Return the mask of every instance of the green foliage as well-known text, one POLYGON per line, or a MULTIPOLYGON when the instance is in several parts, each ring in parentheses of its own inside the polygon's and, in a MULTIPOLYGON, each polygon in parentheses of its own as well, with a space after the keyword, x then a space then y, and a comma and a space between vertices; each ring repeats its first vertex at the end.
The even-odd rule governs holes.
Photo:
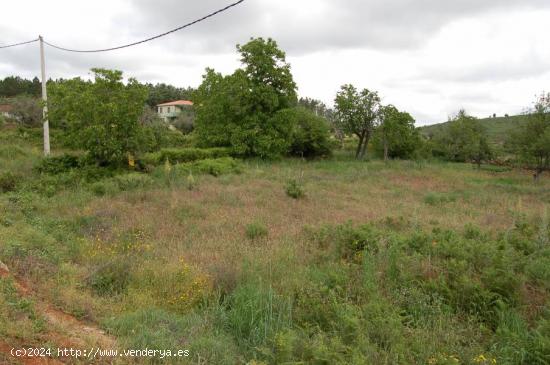
POLYGON ((40 173, 53 174, 58 174, 70 171, 79 168, 83 165, 83 161, 81 157, 76 155, 68 154, 62 154, 64 155, 50 157, 46 157, 40 160, 39 164, 36 166, 36 170, 40 173))
POLYGON ((285 191, 288 196, 294 199, 300 199, 304 197, 305 195, 305 189, 303 183, 296 179, 289 179, 286 183, 285 187, 285 191))
POLYGON ((94 160, 101 165, 121 165, 127 160, 129 154, 136 155, 143 149, 144 141, 143 129, 139 122, 146 96, 146 89, 134 79, 129 79, 126 85, 122 81, 122 72, 102 69, 93 69, 95 81, 84 81, 78 78, 55 83, 50 88, 50 118, 53 126, 59 126, 66 129, 76 147, 85 149, 94 160))
POLYGON ((21 182, 22 178, 8 171, 0 173, 0 193, 4 193, 14 191, 16 190, 18 184, 21 182))
POLYGON ((143 142, 144 140, 143 150, 150 152, 151 151, 157 151, 163 148, 177 148, 185 146, 187 143, 188 138, 179 131, 172 130, 165 124, 167 123, 161 121, 145 125, 143 129, 143 142))
POLYGON ((143 160, 144 163, 152 165, 159 165, 165 163, 166 160, 173 164, 180 163, 184 163, 207 159, 213 159, 230 156, 233 151, 229 148, 218 147, 216 148, 170 148, 162 149, 158 152, 150 153, 144 155, 143 160))
POLYGON ((140 173, 131 173, 125 174, 115 176, 112 180, 118 187, 122 191, 128 191, 146 187, 152 185, 153 179, 147 175, 140 173))
POLYGON ((256 38, 242 46, 237 46, 243 66, 231 75, 225 77, 209 68, 203 77, 203 81, 194 96, 196 115, 196 131, 199 142, 202 146, 215 147, 224 146, 233 148, 236 153, 245 156, 258 156, 264 158, 274 158, 286 153, 289 147, 292 128, 290 121, 278 112, 296 105, 296 86, 290 72, 290 66, 285 59, 285 53, 279 49, 275 41, 270 39, 256 38))
POLYGON ((131 265, 127 260, 117 259, 113 259, 99 264, 93 270, 87 279, 88 286, 93 289, 96 294, 101 295, 115 295, 124 292, 129 282, 131 265))
POLYGON ((22 95, 26 95, 30 96, 39 97, 41 93, 41 84, 40 80, 36 77, 33 78, 33 80, 24 79, 18 76, 9 76, 0 81, 0 97, 5 97, 9 98, 22 95))
POLYGON ((448 203, 454 202, 457 200, 457 196, 455 194, 430 192, 431 193, 429 193, 425 195, 423 200, 426 204, 434 206, 443 204, 448 203))
POLYGON ((245 230, 246 235, 249 239, 253 240, 264 237, 268 235, 268 230, 266 226, 262 223, 260 222, 252 222, 254 223, 247 224, 245 230))
POLYGON ((415 121, 411 115, 405 112, 401 112, 391 105, 385 106, 381 109, 381 124, 377 127, 373 137, 373 145, 375 151, 386 159, 390 158, 409 159, 415 156, 415 151, 421 149, 423 142, 418 131, 414 125, 415 121))
POLYGON ((536 178, 544 171, 550 169, 550 94, 543 95, 536 101, 534 110, 530 114, 525 125, 513 133, 509 142, 520 157, 525 165, 536 169, 536 178))
POLYGON ((193 172, 199 174, 209 174, 213 176, 219 176, 233 173, 236 174, 240 173, 242 171, 242 167, 239 161, 230 157, 222 157, 224 158, 210 159, 205 159, 190 163, 186 163, 177 165, 176 167, 178 171, 188 174, 193 172))
POLYGON ((236 288, 228 299, 227 324, 232 335, 245 349, 249 351, 264 345, 268 339, 289 326, 292 313, 292 309, 290 300, 279 295, 270 287, 260 282, 248 282, 236 288))
POLYGON ((450 161, 461 162, 474 161, 480 166, 481 162, 489 160, 492 156, 492 152, 488 144, 485 130, 475 117, 467 115, 465 111, 461 110, 447 125, 445 130, 440 134, 433 136, 434 148, 434 155, 438 157, 442 157, 450 161))
POLYGON ((295 108, 281 111, 282 117, 289 119, 294 127, 292 138, 292 143, 289 151, 291 155, 309 158, 321 156, 329 156, 331 153, 332 145, 328 123, 325 119, 314 114, 303 108, 295 108))
POLYGON ((355 154, 357 159, 363 159, 366 153, 368 144, 375 128, 375 124, 380 112, 380 98, 376 92, 364 88, 360 93, 352 84, 347 84, 342 86, 335 99, 335 115, 337 128, 347 135, 355 135, 358 139, 357 149, 355 154))

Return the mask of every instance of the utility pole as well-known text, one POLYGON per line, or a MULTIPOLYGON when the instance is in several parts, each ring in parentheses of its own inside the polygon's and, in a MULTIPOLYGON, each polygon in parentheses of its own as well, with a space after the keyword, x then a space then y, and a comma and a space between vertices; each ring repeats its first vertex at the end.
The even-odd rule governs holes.
POLYGON ((46 82, 47 84, 45 68, 44 45, 42 36, 39 36, 40 46, 41 66, 42 90, 43 112, 43 123, 44 155, 47 156, 50 154, 50 149, 49 126, 48 116, 47 95, 47 91, 46 82))

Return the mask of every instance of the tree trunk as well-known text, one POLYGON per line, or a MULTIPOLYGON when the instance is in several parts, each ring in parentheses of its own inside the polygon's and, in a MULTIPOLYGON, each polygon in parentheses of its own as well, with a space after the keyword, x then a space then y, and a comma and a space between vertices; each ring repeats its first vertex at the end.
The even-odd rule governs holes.
POLYGON ((535 183, 536 182, 538 182, 540 177, 542 174, 544 170, 543 169, 539 167, 540 168, 537 168, 534 175, 533 175, 535 183))
POLYGON ((388 161, 388 144, 387 139, 384 135, 384 161, 388 161))
POLYGON ((368 144, 370 137, 371 136, 367 133, 364 138, 363 146, 362 147, 360 157, 361 160, 365 160, 364 159, 366 155, 368 144))
POLYGON ((360 159, 362 148, 363 143, 364 139, 364 134, 360 135, 359 136, 359 142, 357 148, 355 157, 356 159, 360 159))

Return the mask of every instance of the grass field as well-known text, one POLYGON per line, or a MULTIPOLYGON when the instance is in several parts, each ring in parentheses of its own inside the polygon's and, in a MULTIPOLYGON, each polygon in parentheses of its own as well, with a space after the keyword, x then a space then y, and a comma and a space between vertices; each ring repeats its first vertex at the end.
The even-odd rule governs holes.
MULTIPOLYGON (((0 196, 0 259, 11 271, 0 275, 0 363, 19 363, 5 351, 11 347, 108 346, 124 349, 187 349, 189 357, 164 359, 96 358, 95 363, 296 364, 550 364, 550 228, 549 224, 550 178, 545 175, 537 185, 528 172, 431 161, 355 161, 343 151, 329 160, 309 161, 287 159, 274 162, 240 161, 239 167, 221 175, 194 174, 175 166, 160 166, 148 175, 135 173, 113 176, 75 171, 54 175, 40 174, 34 168, 42 157, 38 139, 7 128, 0 131, 0 174, 13 173, 15 181, 0 196), (286 194, 291 180, 306 194, 297 200, 286 194)), ((59 359, 69 363, 90 363, 86 360, 59 359)))

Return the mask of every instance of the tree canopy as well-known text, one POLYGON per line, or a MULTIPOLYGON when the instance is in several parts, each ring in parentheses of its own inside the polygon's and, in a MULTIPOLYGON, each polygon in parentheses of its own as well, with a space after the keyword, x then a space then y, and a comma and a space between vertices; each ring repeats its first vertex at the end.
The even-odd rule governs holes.
POLYGON ((273 39, 254 38, 244 45, 238 45, 237 49, 241 55, 242 67, 230 75, 224 76, 208 68, 202 82, 194 96, 196 115, 196 132, 199 143, 205 146, 228 146, 233 148, 235 152, 244 156, 257 156, 265 158, 273 158, 288 152, 291 144, 292 122, 280 112, 297 105, 296 85, 290 71, 290 66, 286 61, 284 52, 278 48, 277 44, 273 39))
POLYGON ((416 120, 408 113, 399 111, 396 107, 392 105, 381 107, 379 118, 379 125, 373 139, 374 149, 383 155, 385 160, 392 158, 399 158, 403 159, 412 157, 414 152, 418 149, 422 142, 420 135, 414 124, 416 120))
POLYGON ((358 145, 356 151, 356 158, 363 159, 365 156, 368 144, 376 125, 381 106, 380 99, 377 92, 364 89, 359 92, 352 84, 347 84, 342 86, 335 99, 335 120, 338 126, 345 134, 354 135, 358 136, 358 145))
POLYGON ((535 180, 546 170, 550 170, 550 93, 539 96, 533 109, 529 114, 528 122, 512 135, 510 142, 524 164, 535 169, 535 180))
POLYGON ((147 89, 134 79, 129 79, 127 83, 123 83, 123 72, 101 69, 92 69, 94 76, 94 81, 85 81, 79 78, 57 82, 50 86, 50 118, 53 125, 62 126, 66 129, 75 145, 86 150, 92 158, 102 165, 122 163, 130 154, 137 154, 143 146, 143 135, 139 121, 147 95, 147 89))
POLYGON ((450 161, 461 162, 473 161, 479 165, 483 160, 487 160, 493 155, 487 140, 486 131, 476 118, 467 114, 464 110, 460 110, 457 115, 452 118, 445 130, 441 133, 433 137, 434 149, 434 154, 450 161))

